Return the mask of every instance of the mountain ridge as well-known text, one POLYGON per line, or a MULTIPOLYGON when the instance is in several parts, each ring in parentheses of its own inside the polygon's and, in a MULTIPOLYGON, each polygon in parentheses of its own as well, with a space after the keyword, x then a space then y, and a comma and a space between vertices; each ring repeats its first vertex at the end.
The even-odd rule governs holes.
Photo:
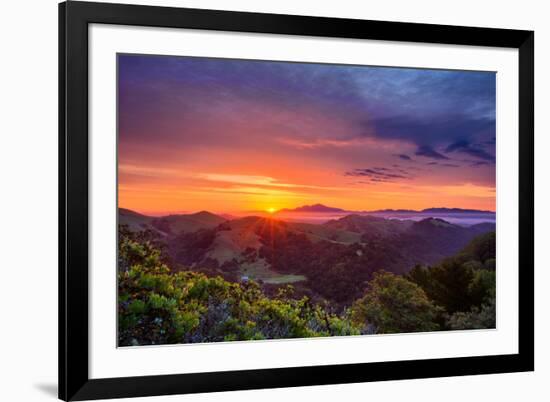
POLYGON ((318 203, 317 204, 307 205, 291 209, 286 208, 277 212, 308 212, 312 213, 325 212, 323 213, 332 212, 351 212, 340 208, 326 206, 322 204, 318 203))
POLYGON ((293 213, 297 212, 316 213, 340 213, 363 214, 381 214, 385 213, 406 214, 416 214, 437 213, 441 214, 450 213, 456 214, 457 213, 465 213, 470 214, 474 213, 479 214, 495 214, 495 211, 471 209, 442 207, 431 207, 420 210, 406 209, 393 209, 367 210, 357 211, 328 206, 318 203, 319 204, 306 205, 292 209, 286 208, 276 212, 279 213, 293 213))

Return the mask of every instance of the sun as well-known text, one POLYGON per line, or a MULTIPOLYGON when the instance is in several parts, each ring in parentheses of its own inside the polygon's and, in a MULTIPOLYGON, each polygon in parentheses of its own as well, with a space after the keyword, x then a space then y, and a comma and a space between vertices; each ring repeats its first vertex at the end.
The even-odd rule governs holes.
POLYGON ((270 214, 274 214, 277 210, 275 208, 271 207, 267 208, 266 211, 270 214))

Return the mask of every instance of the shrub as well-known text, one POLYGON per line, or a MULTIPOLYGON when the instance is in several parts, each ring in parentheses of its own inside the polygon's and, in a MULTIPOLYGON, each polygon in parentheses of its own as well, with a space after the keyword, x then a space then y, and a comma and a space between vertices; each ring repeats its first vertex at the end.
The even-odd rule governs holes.
POLYGON ((370 332, 374 330, 379 333, 392 333, 426 331, 433 331, 441 328, 436 321, 443 310, 430 301, 423 290, 417 285, 400 276, 382 271, 374 274, 374 278, 370 283, 365 296, 355 302, 351 309, 351 318, 353 323, 362 327, 364 332, 370 332))

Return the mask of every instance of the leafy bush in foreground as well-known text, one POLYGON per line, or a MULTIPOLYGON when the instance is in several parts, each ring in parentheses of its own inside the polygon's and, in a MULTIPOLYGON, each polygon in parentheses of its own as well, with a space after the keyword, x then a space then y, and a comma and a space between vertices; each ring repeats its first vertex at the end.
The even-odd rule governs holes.
POLYGON ((473 307, 470 312, 458 312, 450 316, 447 324, 449 328, 454 330, 475 329, 483 329, 496 328, 495 316, 496 317, 495 299, 489 300, 480 307, 473 307))
POLYGON ((382 271, 374 274, 374 278, 369 284, 369 288, 365 296, 355 302, 351 310, 351 318, 354 323, 377 333, 392 333, 434 331, 440 329, 437 318, 443 312, 442 308, 437 306, 428 298, 423 290, 417 285, 400 276, 382 271))
MULTIPOLYGON (((122 263, 118 278, 119 318, 119 346, 224 341, 237 340, 270 339, 360 334, 359 330, 347 320, 330 313, 318 305, 313 305, 306 297, 296 300, 288 297, 283 291, 277 299, 267 298, 255 282, 231 283, 219 277, 210 278, 202 274, 193 272, 182 272, 172 273, 160 259, 160 253, 148 243, 141 243, 126 237, 119 242, 119 258, 122 263)), ((291 292, 290 286, 285 292, 291 292)))

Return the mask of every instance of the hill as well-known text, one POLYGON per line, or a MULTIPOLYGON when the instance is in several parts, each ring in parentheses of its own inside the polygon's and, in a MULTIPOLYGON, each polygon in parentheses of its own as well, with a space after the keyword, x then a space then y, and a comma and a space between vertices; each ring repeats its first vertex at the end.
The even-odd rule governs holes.
POLYGON ((477 235, 494 231, 495 225, 491 223, 483 223, 466 227, 454 224, 439 218, 427 218, 419 221, 387 218, 370 215, 349 214, 322 224, 289 222, 269 217, 251 216, 227 220, 223 217, 204 211, 195 214, 173 215, 158 218, 150 217, 126 210, 121 210, 119 221, 131 225, 131 230, 151 229, 165 246, 165 251, 175 270, 191 269, 211 276, 220 275, 227 280, 235 282, 251 279, 257 280, 266 285, 278 285, 292 282, 303 293, 313 298, 330 300, 338 305, 345 304, 362 292, 374 273, 381 269, 397 274, 405 274, 416 265, 430 265, 458 252, 477 235))
POLYGON ((344 217, 326 222, 323 226, 335 229, 357 233, 371 237, 386 237, 404 232, 413 225, 413 221, 405 220, 402 221, 393 219, 389 219, 368 215, 363 215, 352 214, 344 217))
POLYGON ((151 222, 154 218, 134 212, 134 211, 122 208, 119 208, 118 212, 118 221, 119 225, 127 225, 131 231, 138 231, 142 230, 151 229, 151 222))
POLYGON ((477 214, 494 214, 494 212, 492 211, 480 210, 471 209, 451 208, 428 208, 418 212, 425 213, 430 213, 447 214, 451 213, 452 214, 460 213, 477 214))
POLYGON ((119 208, 119 224, 128 225, 129 229, 133 231, 145 230, 149 229, 165 236, 177 235, 182 232, 196 232, 196 230, 213 228, 228 220, 221 216, 205 211, 189 214, 168 215, 163 217, 153 217, 144 215, 128 209, 119 208))
POLYGON ((326 206, 322 204, 315 204, 313 205, 307 205, 299 207, 292 209, 283 209, 279 212, 299 212, 320 213, 343 213, 348 211, 338 208, 326 206))
POLYGON ((151 223, 152 226, 157 229, 170 234, 177 234, 183 232, 194 232, 201 229, 206 229, 213 228, 226 221, 226 219, 222 217, 206 211, 202 211, 194 214, 171 215, 154 219, 151 223))
POLYGON ((265 248, 265 243, 269 237, 275 237, 279 239, 301 238, 312 244, 322 242, 333 243, 347 245, 360 241, 360 234, 314 224, 298 223, 289 223, 276 219, 253 216, 249 216, 224 222, 214 228, 199 230, 193 233, 183 232, 169 241, 169 250, 175 262, 183 266, 200 267, 205 267, 227 273, 233 273, 235 278, 247 278, 261 280, 267 283, 285 283, 306 280, 304 276, 297 272, 277 272, 262 252, 265 248))
POLYGON ((393 257, 386 264, 385 269, 398 273, 405 273, 416 264, 433 264, 450 255, 455 254, 477 235, 495 230, 495 223, 483 223, 466 227, 450 223, 440 218, 427 218, 420 221, 391 219, 373 216, 349 215, 342 218, 325 223, 324 226, 357 233, 361 235, 361 243, 372 248, 378 248, 381 253, 387 253, 393 257))
POLYGON ((361 241, 359 234, 353 231, 325 225, 295 222, 288 222, 287 227, 291 230, 305 235, 313 242, 327 241, 344 244, 353 244, 361 241))

